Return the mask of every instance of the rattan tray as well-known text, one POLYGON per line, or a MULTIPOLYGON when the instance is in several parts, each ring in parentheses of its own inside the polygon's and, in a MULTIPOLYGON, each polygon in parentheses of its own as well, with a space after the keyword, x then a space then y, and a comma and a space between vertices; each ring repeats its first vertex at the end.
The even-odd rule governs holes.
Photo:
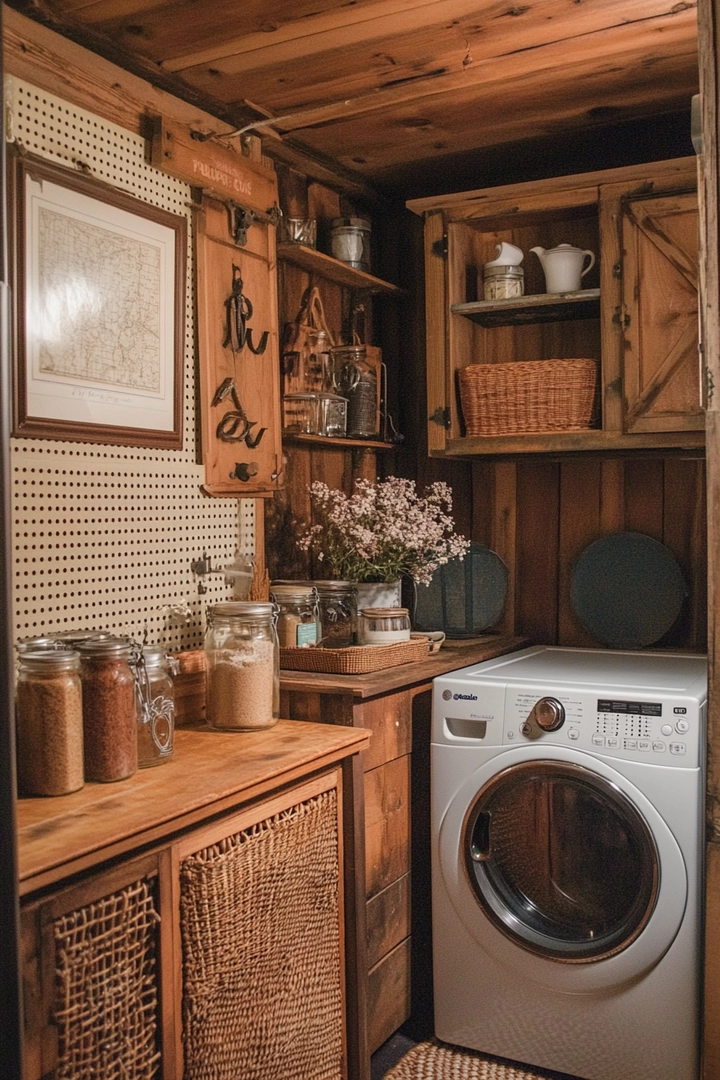
POLYGON ((352 646, 344 648, 327 649, 320 647, 280 647, 280 668, 332 674, 365 674, 407 663, 419 661, 425 658, 429 653, 429 641, 423 638, 388 645, 372 646, 352 646))

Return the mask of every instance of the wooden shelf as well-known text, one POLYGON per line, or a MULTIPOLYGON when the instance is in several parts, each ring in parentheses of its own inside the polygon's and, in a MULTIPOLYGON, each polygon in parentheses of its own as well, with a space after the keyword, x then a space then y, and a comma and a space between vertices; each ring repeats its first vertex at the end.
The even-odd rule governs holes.
POLYGON ((399 444, 386 442, 378 439, 360 439, 337 437, 309 434, 295 434, 283 433, 283 441, 299 444, 310 444, 330 448, 369 448, 381 450, 393 450, 398 448, 399 444))
POLYGON ((367 272, 354 268, 312 248, 289 242, 282 242, 277 244, 277 258, 319 275, 338 284, 358 290, 380 293, 400 294, 402 291, 398 286, 384 281, 367 272))
POLYGON ((699 451, 704 447, 704 431, 627 433, 595 429, 582 431, 541 433, 522 435, 485 436, 450 439, 442 455, 460 458, 481 455, 512 455, 534 453, 564 454, 593 451, 672 450, 699 451))
POLYGON ((566 321, 599 317, 600 307, 600 289, 588 289, 575 292, 559 294, 543 293, 505 300, 483 301, 451 305, 451 311, 487 327, 566 321))

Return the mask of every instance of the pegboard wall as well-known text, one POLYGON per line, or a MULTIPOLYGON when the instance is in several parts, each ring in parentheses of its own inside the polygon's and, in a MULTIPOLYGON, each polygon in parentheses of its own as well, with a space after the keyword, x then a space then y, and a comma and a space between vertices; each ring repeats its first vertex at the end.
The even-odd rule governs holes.
POLYGON ((22 438, 12 440, 11 461, 13 474, 14 630, 15 640, 51 631, 93 628, 127 634, 177 650, 202 645, 205 606, 231 596, 222 574, 205 575, 202 594, 190 564, 207 553, 214 568, 231 562, 235 551, 254 553, 255 500, 215 499, 202 494, 203 470, 196 457, 194 286, 190 187, 146 164, 144 139, 15 78, 6 79, 7 137, 29 152, 89 173, 138 198, 188 218, 188 262, 186 306, 183 449, 174 451, 22 438))

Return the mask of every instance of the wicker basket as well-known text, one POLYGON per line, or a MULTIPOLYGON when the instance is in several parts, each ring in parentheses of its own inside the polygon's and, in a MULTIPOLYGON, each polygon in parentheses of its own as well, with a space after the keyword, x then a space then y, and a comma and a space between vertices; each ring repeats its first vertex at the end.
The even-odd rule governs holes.
POLYGON ((472 364, 459 371, 460 396, 467 436, 482 436, 582 430, 595 426, 597 414, 597 397, 599 362, 593 359, 552 359, 491 364, 472 364))
POLYGON ((303 647, 280 647, 280 666, 285 669, 334 674, 365 674, 407 663, 423 660, 429 653, 429 643, 426 637, 421 637, 402 642, 377 646, 351 646, 343 648, 303 647))

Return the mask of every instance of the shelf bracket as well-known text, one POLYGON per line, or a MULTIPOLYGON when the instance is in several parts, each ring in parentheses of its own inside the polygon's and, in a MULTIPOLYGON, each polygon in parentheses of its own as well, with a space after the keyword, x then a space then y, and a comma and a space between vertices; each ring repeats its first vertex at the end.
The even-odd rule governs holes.
POLYGON ((439 407, 427 418, 432 422, 449 430, 451 424, 450 411, 449 407, 439 407))

